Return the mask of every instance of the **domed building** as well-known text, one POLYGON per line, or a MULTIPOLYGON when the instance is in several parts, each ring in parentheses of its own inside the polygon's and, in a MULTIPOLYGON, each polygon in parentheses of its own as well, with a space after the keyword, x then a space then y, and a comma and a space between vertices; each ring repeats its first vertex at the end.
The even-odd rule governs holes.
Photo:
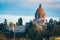
POLYGON ((40 3, 38 10, 37 8, 35 15, 35 19, 33 21, 33 25, 34 23, 37 27, 38 26, 39 29, 39 26, 41 30, 42 28, 40 26, 41 26, 45 25, 46 21, 45 13, 43 8, 42 7, 40 3))

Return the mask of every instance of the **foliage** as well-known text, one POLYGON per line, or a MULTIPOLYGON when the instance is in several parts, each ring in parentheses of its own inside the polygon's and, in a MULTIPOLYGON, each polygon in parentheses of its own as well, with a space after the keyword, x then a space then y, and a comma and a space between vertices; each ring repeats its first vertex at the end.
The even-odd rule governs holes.
POLYGON ((14 24, 15 23, 11 22, 10 21, 9 26, 14 26, 14 24))
POLYGON ((3 23, 1 23, 0 26, 0 32, 4 32, 6 29, 3 23))
POLYGON ((19 18, 18 21, 18 25, 22 25, 22 18, 19 18))

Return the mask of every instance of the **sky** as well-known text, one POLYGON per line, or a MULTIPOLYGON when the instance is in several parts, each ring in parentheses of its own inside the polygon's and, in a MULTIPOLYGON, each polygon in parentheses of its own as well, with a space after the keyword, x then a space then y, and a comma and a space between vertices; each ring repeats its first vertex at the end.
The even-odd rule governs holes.
POLYGON ((46 18, 49 18, 47 19, 52 18, 56 20, 58 20, 60 17, 60 0, 0 0, 0 23, 5 21, 4 20, 5 18, 9 21, 7 22, 13 21, 14 23, 17 22, 18 18, 21 17, 23 18, 23 21, 24 23, 29 21, 33 19, 34 19, 34 15, 36 11, 36 10, 39 6, 40 2, 42 5, 43 9, 44 9, 46 14, 46 18))

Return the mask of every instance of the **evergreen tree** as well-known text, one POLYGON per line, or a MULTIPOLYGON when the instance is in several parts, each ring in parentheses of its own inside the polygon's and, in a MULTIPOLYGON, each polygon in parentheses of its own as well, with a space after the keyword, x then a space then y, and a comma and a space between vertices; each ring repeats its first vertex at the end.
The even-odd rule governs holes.
POLYGON ((51 18, 49 21, 50 24, 53 23, 53 19, 51 18))
POLYGON ((4 19, 4 26, 7 27, 7 21, 8 20, 4 19))
POLYGON ((6 30, 3 23, 1 23, 0 26, 0 31, 3 32, 6 30))
POLYGON ((22 18, 19 18, 18 21, 18 25, 22 25, 22 18))
POLYGON ((46 35, 45 35, 47 39, 48 40, 50 40, 51 35, 52 36, 51 32, 52 33, 54 26, 54 24, 49 24, 48 22, 46 30, 46 35))

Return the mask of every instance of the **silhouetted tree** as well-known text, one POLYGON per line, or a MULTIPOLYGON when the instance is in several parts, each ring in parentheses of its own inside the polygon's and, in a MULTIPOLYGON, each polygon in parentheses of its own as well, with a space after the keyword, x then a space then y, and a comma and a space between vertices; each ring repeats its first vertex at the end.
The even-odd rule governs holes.
MULTIPOLYGON (((51 34, 53 30, 54 26, 53 24, 49 24, 48 22, 46 30, 46 34, 47 40, 50 40, 50 38, 52 35, 51 34)), ((52 22, 53 22, 53 21, 52 20, 52 22)))
POLYGON ((60 30, 59 32, 60 28, 60 22, 57 22, 54 26, 54 31, 53 29, 54 35, 55 36, 60 36, 60 30))
POLYGON ((57 22, 57 20, 54 20, 54 24, 58 23, 57 22))
POLYGON ((33 24, 31 20, 30 22, 26 24, 26 28, 25 32, 28 33, 29 31, 33 26, 33 24))
POLYGON ((59 18, 59 22, 60 24, 60 20, 59 18))
POLYGON ((6 29, 5 28, 3 23, 1 23, 0 26, 0 30, 1 32, 5 32, 6 29))
POLYGON ((31 38, 31 40, 43 40, 43 36, 45 36, 44 32, 40 30, 38 32, 37 27, 35 24, 34 25, 32 21, 30 21, 28 25, 26 26, 30 28, 27 29, 27 32, 28 38, 31 38))
POLYGON ((18 21, 18 25, 22 25, 22 18, 19 18, 18 21))
POLYGON ((53 23, 53 19, 51 19, 50 18, 49 23, 53 23))
POLYGON ((30 20, 29 25, 30 28, 33 27, 33 22, 31 21, 30 20))
POLYGON ((10 39, 14 38, 14 34, 13 31, 9 31, 7 30, 5 34, 5 38, 6 36, 7 40, 12 40, 10 39))
POLYGON ((4 19, 4 26, 7 26, 7 21, 8 20, 4 19))

